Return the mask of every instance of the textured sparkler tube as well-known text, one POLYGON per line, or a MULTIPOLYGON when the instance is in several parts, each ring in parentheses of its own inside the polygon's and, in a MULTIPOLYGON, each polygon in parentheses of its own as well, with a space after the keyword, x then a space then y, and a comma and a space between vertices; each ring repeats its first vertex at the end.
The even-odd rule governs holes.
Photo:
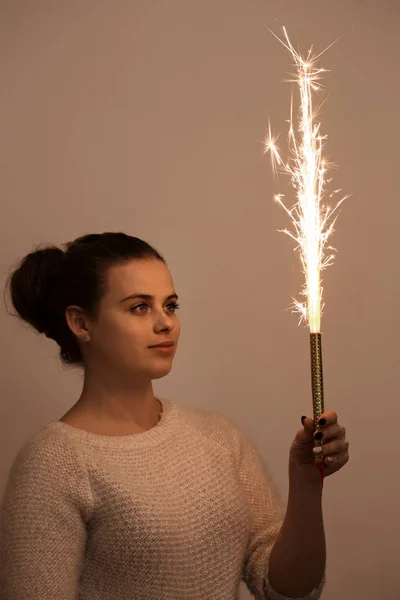
MULTIPOLYGON (((313 414, 315 429, 319 429, 318 421, 324 411, 324 396, 323 373, 322 348, 322 337, 320 333, 310 333, 311 368, 312 398, 313 400, 313 414)), ((321 472, 321 476, 322 478, 323 462, 324 460, 322 451, 315 455, 315 462, 317 467, 321 472)), ((322 447, 322 442, 319 440, 314 440, 314 447, 322 447)))

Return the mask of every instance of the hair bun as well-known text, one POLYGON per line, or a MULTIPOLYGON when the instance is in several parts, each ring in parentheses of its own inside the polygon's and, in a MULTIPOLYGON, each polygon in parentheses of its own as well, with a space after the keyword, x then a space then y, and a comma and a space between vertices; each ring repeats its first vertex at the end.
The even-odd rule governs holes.
POLYGON ((52 337, 53 312, 52 307, 52 291, 56 290, 56 279, 62 270, 65 254, 60 248, 52 246, 35 250, 27 255, 21 262, 11 277, 10 286, 10 293, 13 305, 21 318, 30 324, 40 333, 45 333, 48 337, 52 337))

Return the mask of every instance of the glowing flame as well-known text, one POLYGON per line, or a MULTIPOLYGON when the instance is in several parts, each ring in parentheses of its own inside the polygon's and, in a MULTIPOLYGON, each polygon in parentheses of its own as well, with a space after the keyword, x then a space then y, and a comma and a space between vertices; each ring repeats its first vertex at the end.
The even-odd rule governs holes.
MULTIPOLYGON (((292 231, 284 230, 296 243, 296 247, 299 251, 306 282, 300 294, 306 297, 306 302, 293 301, 295 309, 308 324, 312 333, 319 333, 321 328, 322 302, 322 284, 321 272, 333 262, 335 249, 327 246, 328 239, 333 232, 339 206, 348 196, 344 197, 332 206, 324 204, 327 165, 322 156, 325 137, 320 132, 320 123, 315 121, 317 111, 313 107, 313 94, 322 87, 318 84, 326 70, 316 67, 317 61, 323 52, 318 55, 313 54, 312 47, 308 52, 307 57, 303 58, 292 46, 285 28, 283 28, 285 41, 272 34, 285 46, 292 56, 296 69, 294 82, 298 85, 300 96, 296 128, 293 121, 293 99, 291 105, 288 137, 289 157, 286 163, 281 157, 277 143, 277 138, 273 137, 270 125, 264 152, 270 152, 274 172, 280 171, 289 175, 297 197, 296 203, 289 209, 284 202, 282 194, 275 196, 276 201, 283 207, 291 219, 293 227, 292 231)), ((340 190, 336 190, 330 196, 331 200, 340 190)))

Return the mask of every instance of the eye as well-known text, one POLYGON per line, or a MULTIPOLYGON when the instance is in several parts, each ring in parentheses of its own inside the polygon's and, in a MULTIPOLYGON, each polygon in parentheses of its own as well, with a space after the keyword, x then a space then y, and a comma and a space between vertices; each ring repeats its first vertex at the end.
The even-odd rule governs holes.
POLYGON ((140 304, 130 308, 130 312, 134 313, 138 313, 140 314, 146 312, 147 308, 148 310, 148 305, 144 303, 142 303, 140 304))
POLYGON ((170 312, 174 312, 180 308, 180 307, 179 303, 175 301, 168 304, 167 307, 170 312))
MULTIPOLYGON (((145 303, 140 304, 130 308, 130 312, 136 314, 145 314, 149 309, 149 305, 145 303)), ((168 312, 169 312, 173 313, 180 308, 178 302, 170 302, 166 307, 168 312)))

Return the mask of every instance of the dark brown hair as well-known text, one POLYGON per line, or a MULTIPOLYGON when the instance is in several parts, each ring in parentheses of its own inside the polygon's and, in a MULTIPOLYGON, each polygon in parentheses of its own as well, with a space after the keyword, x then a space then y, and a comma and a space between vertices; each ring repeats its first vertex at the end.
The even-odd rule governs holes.
POLYGON ((66 307, 73 305, 79 306, 89 315, 96 319, 100 302, 106 290, 107 272, 110 267, 124 263, 134 259, 155 259, 166 262, 160 253, 146 242, 138 238, 122 233, 105 232, 101 234, 91 234, 80 237, 64 245, 65 251, 57 246, 38 247, 22 259, 10 276, 6 288, 9 288, 12 303, 20 318, 31 325, 39 332, 56 341, 60 348, 60 360, 67 365, 83 365, 83 358, 76 338, 68 326, 65 316, 66 307))

